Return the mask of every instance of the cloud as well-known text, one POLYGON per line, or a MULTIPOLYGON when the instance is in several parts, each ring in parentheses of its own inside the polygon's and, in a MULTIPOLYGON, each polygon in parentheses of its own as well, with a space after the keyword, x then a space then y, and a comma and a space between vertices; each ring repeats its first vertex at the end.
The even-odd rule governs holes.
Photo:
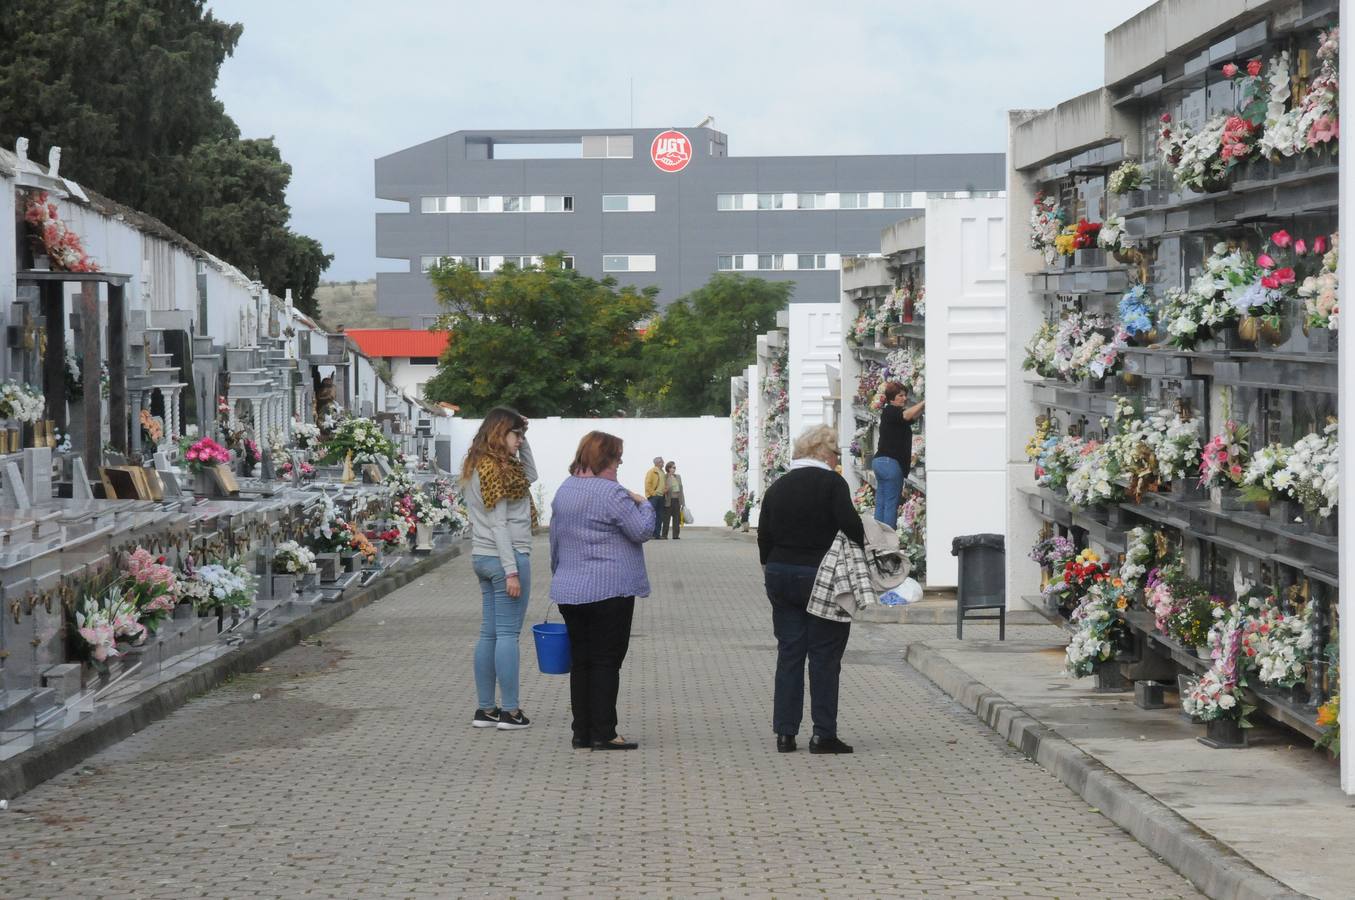
POLYGON ((339 4, 314 0, 220 0, 211 5, 216 16, 246 26, 236 54, 223 67, 217 93, 246 136, 274 135, 294 173, 289 195, 295 228, 319 239, 337 256, 327 278, 362 279, 393 265, 374 256, 373 159, 459 129, 624 127, 630 123, 630 81, 634 80, 634 122, 639 127, 694 124, 710 113, 729 138, 732 156, 1001 151, 1006 147, 1006 109, 1051 106, 1102 84, 1104 32, 1151 4, 1143 0, 1113 6, 1056 0, 1041 2, 811 2, 787 0, 776 5, 698 0, 678 4, 560 3, 409 0, 339 4))

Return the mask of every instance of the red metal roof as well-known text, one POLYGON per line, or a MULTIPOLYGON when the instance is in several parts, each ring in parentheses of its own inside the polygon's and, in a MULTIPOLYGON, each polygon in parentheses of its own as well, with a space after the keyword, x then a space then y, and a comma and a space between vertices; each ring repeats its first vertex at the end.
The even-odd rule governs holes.
POLYGON ((407 357, 439 357, 447 347, 450 336, 448 332, 410 329, 347 329, 345 333, 363 353, 371 357, 384 358, 407 357))

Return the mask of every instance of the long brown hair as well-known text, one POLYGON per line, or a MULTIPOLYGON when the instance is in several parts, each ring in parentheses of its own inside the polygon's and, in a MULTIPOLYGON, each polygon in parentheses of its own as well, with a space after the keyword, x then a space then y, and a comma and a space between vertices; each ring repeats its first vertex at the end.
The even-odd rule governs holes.
POLYGON ((523 429, 526 425, 526 420, 516 411, 506 407, 497 407, 489 410, 471 442, 461 469, 461 482, 468 483, 482 459, 488 457, 502 464, 507 462, 510 458, 506 440, 508 434, 513 431, 523 429))

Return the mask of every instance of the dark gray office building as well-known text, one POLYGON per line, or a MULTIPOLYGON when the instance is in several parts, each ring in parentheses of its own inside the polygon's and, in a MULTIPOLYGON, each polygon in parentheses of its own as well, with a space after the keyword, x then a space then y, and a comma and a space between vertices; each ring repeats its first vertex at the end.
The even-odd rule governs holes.
POLYGON ((951 195, 1004 189, 1005 165, 1003 154, 729 157, 726 135, 705 127, 679 129, 623 129, 567 131, 459 131, 375 160, 376 197, 408 204, 408 211, 376 214, 376 249, 380 257, 408 261, 410 271, 378 274, 378 308, 383 315, 408 316, 413 327, 428 325, 439 310, 424 271, 440 257, 457 257, 491 272, 507 259, 522 265, 549 253, 565 252, 568 264, 593 277, 612 275, 622 284, 658 285, 662 304, 704 285, 713 272, 724 270, 795 282, 796 301, 837 302, 841 256, 878 254, 881 228, 919 211, 927 195, 951 195))

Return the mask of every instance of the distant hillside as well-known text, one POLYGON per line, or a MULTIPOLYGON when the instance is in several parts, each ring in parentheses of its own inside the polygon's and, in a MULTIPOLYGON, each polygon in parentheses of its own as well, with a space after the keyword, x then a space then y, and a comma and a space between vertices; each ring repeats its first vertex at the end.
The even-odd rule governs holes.
POLYGON ((376 283, 374 279, 369 281, 321 282, 316 291, 317 306, 321 322, 328 330, 336 330, 341 325, 347 328, 368 328, 407 327, 406 319, 381 316, 376 311, 376 283))

